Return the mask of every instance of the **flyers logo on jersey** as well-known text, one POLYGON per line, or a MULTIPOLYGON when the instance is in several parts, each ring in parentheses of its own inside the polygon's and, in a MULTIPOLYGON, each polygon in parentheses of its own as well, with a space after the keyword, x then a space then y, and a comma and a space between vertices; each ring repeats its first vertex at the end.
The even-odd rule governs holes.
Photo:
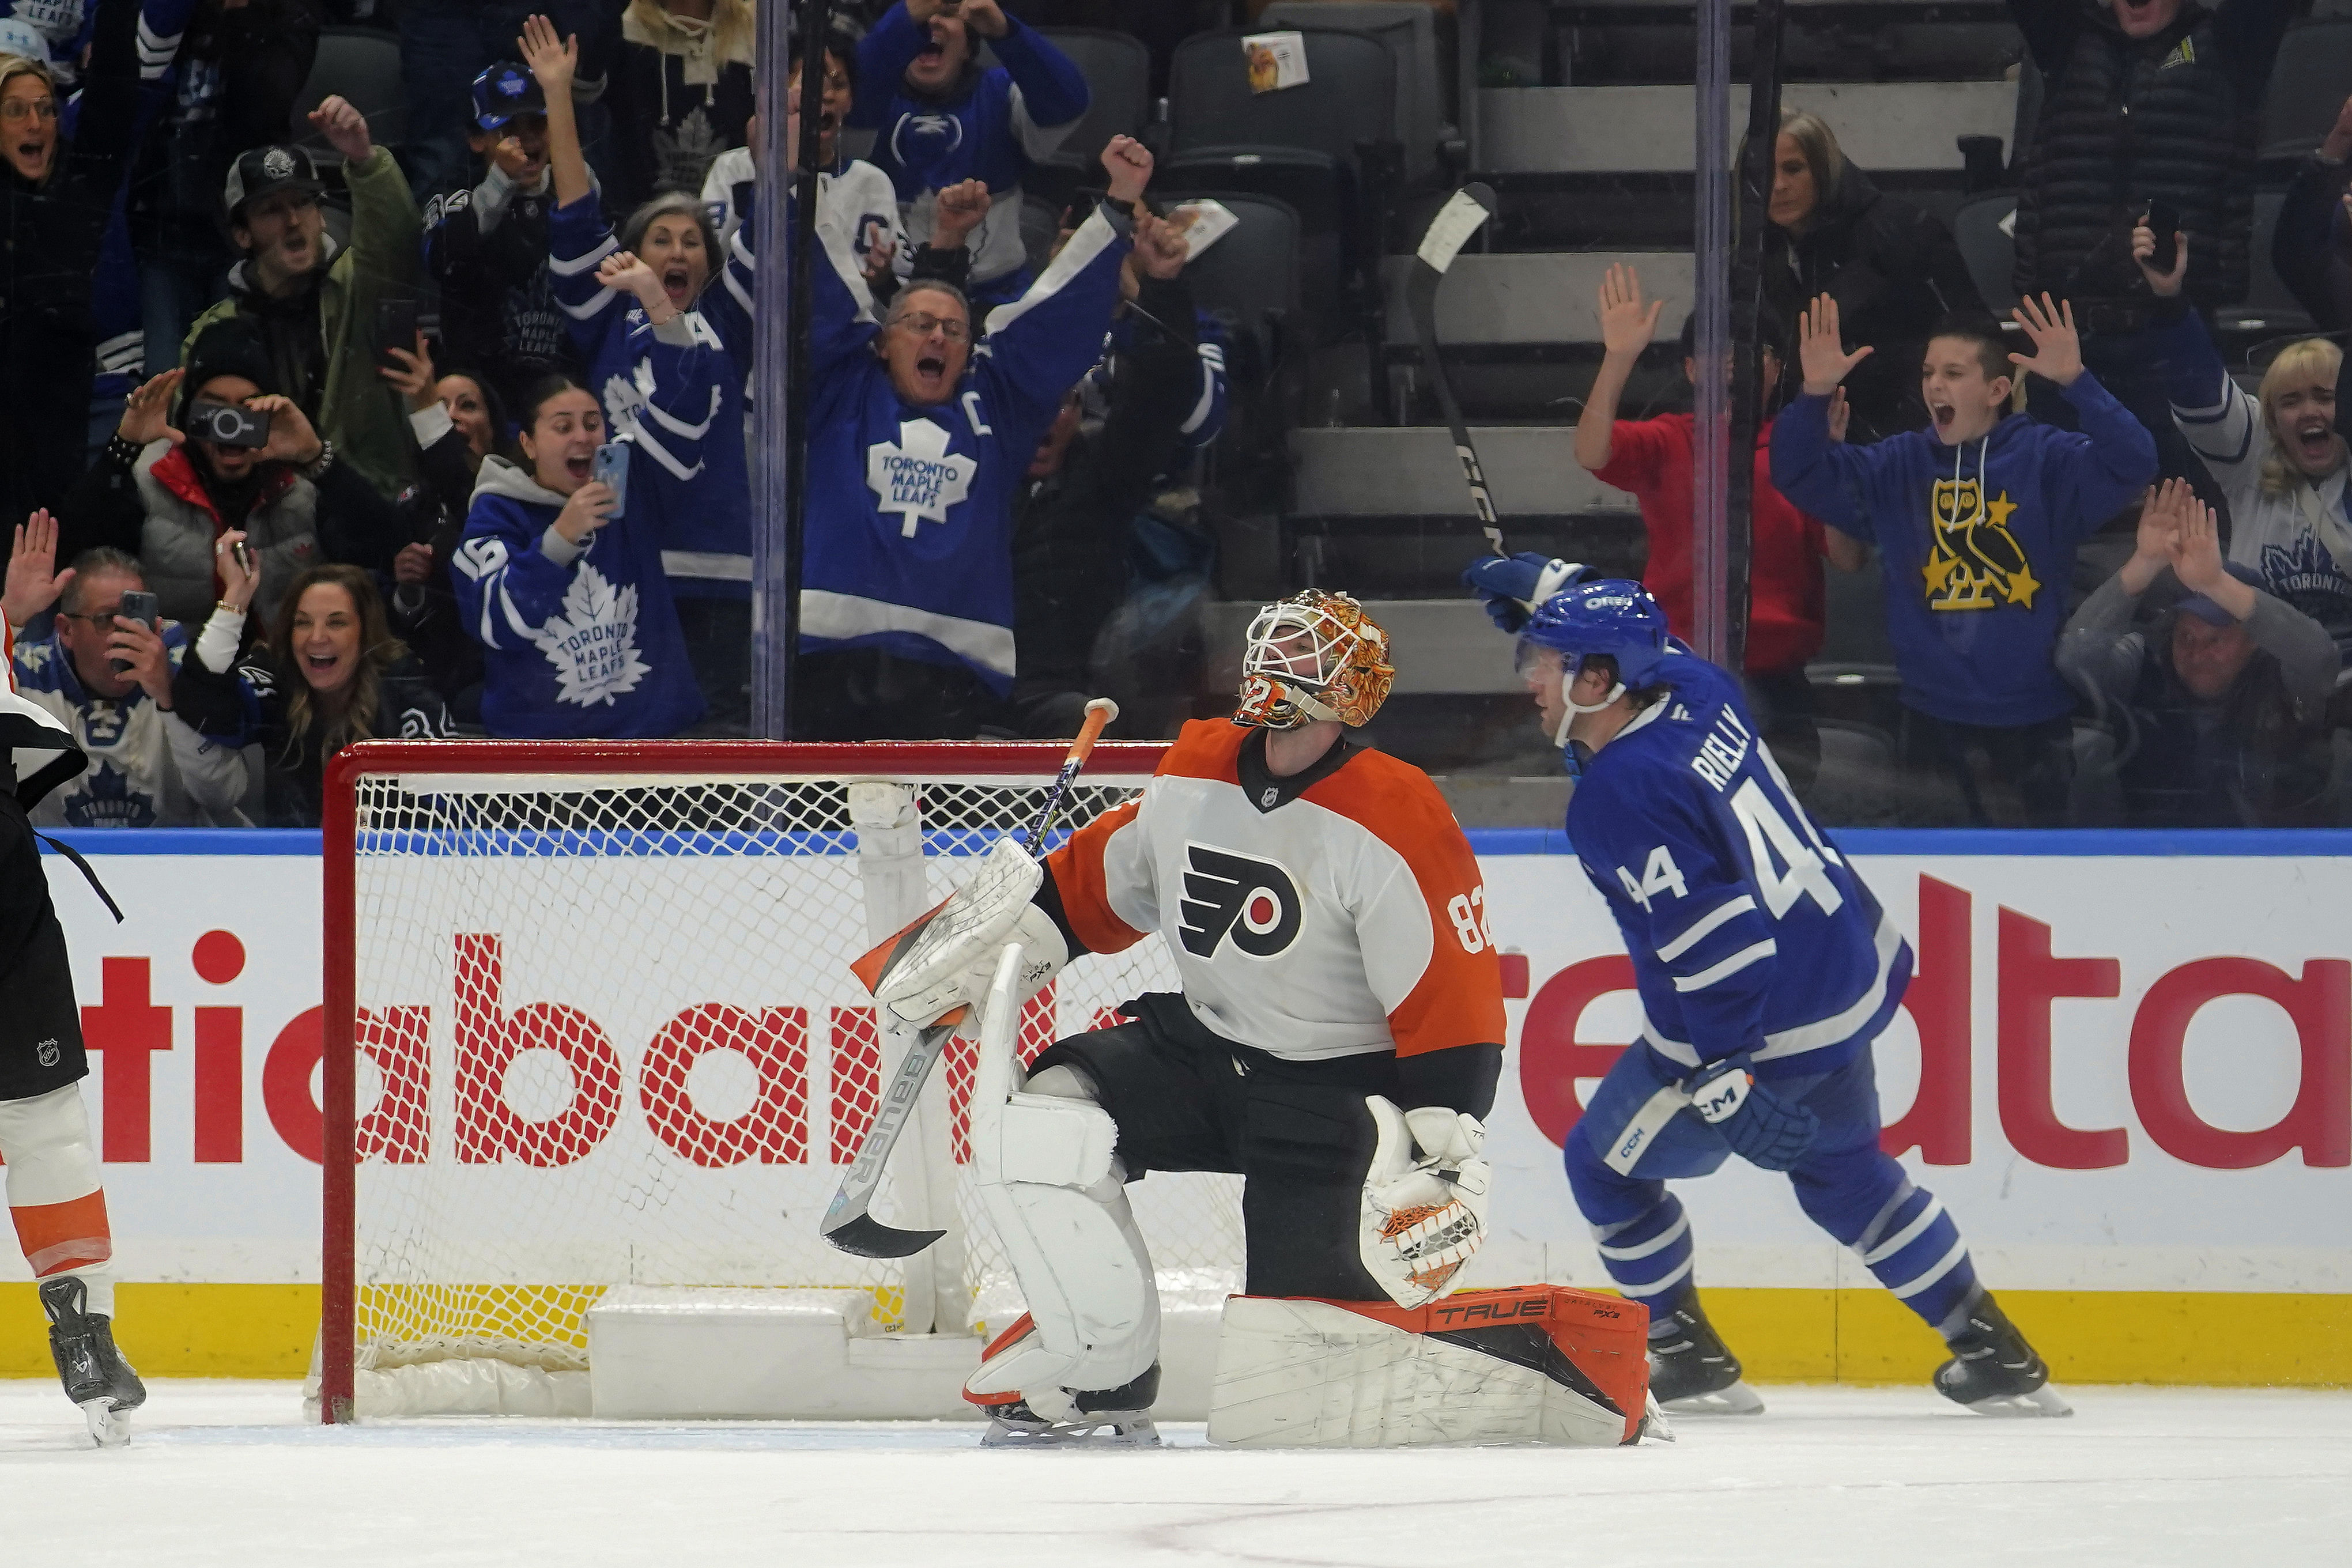
POLYGON ((1229 934, 1238 951, 1254 958, 1271 958, 1287 949, 1301 928, 1302 902, 1296 882, 1278 863, 1192 842, 1187 845, 1179 936, 1186 951, 1203 958, 1211 958, 1229 934))

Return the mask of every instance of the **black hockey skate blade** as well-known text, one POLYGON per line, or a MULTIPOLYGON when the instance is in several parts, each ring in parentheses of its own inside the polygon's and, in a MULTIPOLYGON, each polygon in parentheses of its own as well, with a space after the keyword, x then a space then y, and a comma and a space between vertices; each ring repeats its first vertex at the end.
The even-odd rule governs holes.
POLYGON ((887 1226, 867 1215, 861 1215, 823 1233, 824 1239, 836 1249, 854 1255, 875 1259, 894 1259, 914 1256, 945 1236, 944 1230, 903 1230, 887 1226))

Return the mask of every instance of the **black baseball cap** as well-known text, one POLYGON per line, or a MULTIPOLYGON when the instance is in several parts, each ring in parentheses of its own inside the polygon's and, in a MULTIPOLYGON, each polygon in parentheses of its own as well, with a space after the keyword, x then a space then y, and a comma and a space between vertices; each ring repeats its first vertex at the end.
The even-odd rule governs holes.
POLYGON ((225 191, 225 204, 230 221, 235 222, 245 204, 257 197, 290 187, 314 198, 324 192, 310 153, 298 146, 273 145, 253 149, 239 156, 231 168, 225 191))
POLYGON ((496 131, 516 117, 530 114, 544 114, 546 108, 542 89, 527 68, 516 61, 499 61, 476 77, 471 88, 474 123, 480 131, 496 131))

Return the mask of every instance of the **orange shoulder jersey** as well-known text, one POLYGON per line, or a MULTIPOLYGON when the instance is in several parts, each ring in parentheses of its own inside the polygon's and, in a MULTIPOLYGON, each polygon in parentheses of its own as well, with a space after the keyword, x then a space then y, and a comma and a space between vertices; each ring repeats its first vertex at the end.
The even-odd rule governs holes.
POLYGON ((1264 766, 1264 733, 1219 719, 1188 723, 1141 796, 1085 827, 1046 861, 1066 927, 1087 951, 1117 952, 1157 930, 1168 940, 1192 1013, 1214 1034, 1284 1059, 1311 1061, 1392 1050, 1403 1059, 1465 1045, 1499 1046, 1506 1030, 1499 962, 1486 928, 1482 876, 1464 833, 1429 777, 1406 763, 1341 740, 1312 768, 1277 779, 1264 766))

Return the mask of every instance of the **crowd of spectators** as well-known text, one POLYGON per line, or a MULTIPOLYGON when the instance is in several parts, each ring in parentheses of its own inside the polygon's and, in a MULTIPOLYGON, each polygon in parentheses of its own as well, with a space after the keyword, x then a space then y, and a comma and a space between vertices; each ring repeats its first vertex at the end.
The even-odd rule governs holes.
MULTIPOLYGON (((15 525, 7 600, 18 685, 69 716, 100 765, 59 808, 70 823, 315 822, 320 767, 346 739, 398 734, 590 737, 745 734, 751 721, 752 504, 749 441, 757 203, 786 187, 756 162, 755 0, 0 0, 0 147, 7 205, 0 265, 0 518, 15 525), (354 102, 303 96, 328 30, 360 24, 397 41, 402 127, 381 136, 354 102)), ((1784 113, 1769 160, 1744 675, 1763 731, 1800 789, 1822 767, 1816 676, 1837 572, 1877 570, 1900 693, 1891 761, 1927 821, 2266 824, 2342 815, 2352 632, 2352 517, 2335 402, 2346 355, 2325 335, 2243 352, 2219 323, 2255 271, 2258 113, 2295 0, 2011 0, 2041 107, 2009 163, 2018 309, 2005 323, 1934 204, 1886 188, 1828 114, 1784 113)), ((1081 174, 1051 248, 1023 210, 1095 93, 1041 25, 1115 26, 1145 39, 1162 90, 1171 47, 1196 26, 1263 8, 1065 0, 854 0, 821 39, 814 388, 795 733, 824 739, 1066 735, 1117 638, 1120 595, 1157 549, 1197 571, 1208 546, 1153 521, 1224 423, 1226 329, 1192 297, 1186 235, 1147 193, 1153 154, 1123 135, 1081 174)), ((1600 290, 1600 367, 1572 440, 1576 461, 1641 505, 1648 581, 1682 632, 1692 619, 1693 416, 1620 417, 1660 318, 1629 266, 1600 290)), ((2352 101, 2284 187, 2271 262, 2323 333, 2352 329, 2352 101)), ((801 70, 787 94, 796 162, 801 70)))

